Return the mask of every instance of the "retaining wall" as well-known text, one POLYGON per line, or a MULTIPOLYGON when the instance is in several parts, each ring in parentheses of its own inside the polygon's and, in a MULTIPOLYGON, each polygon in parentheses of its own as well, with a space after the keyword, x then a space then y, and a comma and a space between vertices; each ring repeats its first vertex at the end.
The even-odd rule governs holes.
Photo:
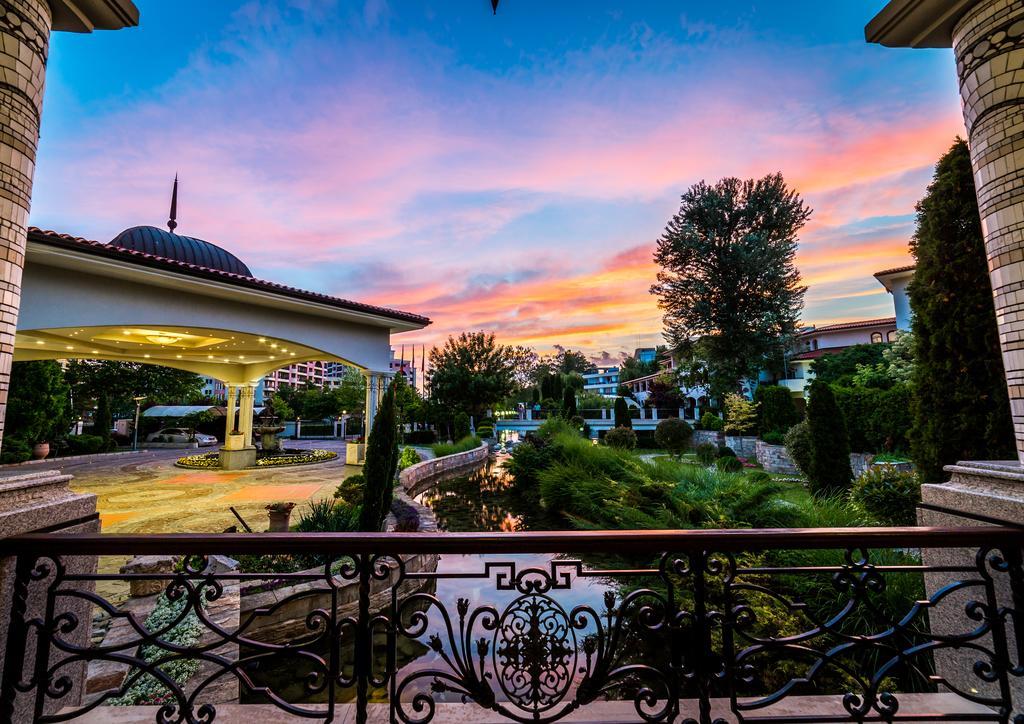
POLYGON ((411 496, 415 496, 427 489, 435 482, 434 478, 451 471, 482 463, 487 460, 489 453, 489 446, 485 443, 478 447, 469 451, 424 461, 408 467, 399 474, 399 481, 402 488, 411 496))
POLYGON ((796 476, 801 474, 784 446, 770 444, 758 439, 756 445, 756 460, 767 472, 774 473, 788 474, 796 476))
POLYGON ((720 431, 702 430, 695 430, 692 439, 692 443, 695 447, 701 444, 708 443, 712 444, 716 446, 720 446, 725 444, 725 438, 724 433, 720 431))
POLYGON ((756 444, 759 440, 754 436, 727 436, 725 438, 725 444, 733 450, 738 456, 746 458, 753 458, 756 453, 756 444))

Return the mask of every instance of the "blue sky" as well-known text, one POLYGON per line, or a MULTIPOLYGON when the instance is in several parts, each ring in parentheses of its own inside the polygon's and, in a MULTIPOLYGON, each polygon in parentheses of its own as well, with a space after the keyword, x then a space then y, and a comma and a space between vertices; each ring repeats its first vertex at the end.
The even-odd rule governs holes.
POLYGON ((171 178, 180 174, 179 232, 211 240, 237 254, 264 278, 429 315, 436 325, 399 341, 432 343, 453 331, 481 328, 546 351, 558 344, 610 355, 659 340, 660 314, 648 290, 655 272, 650 252, 684 189, 696 181, 781 171, 816 211, 802 236, 798 263, 808 285, 806 321, 821 322, 890 315, 891 303, 871 273, 906 261, 915 201, 924 193, 934 162, 962 129, 951 51, 888 50, 864 43, 863 26, 883 3, 766 2, 563 2, 503 0, 495 18, 488 0, 453 2, 410 0, 219 2, 140 0, 140 28, 88 36, 55 34, 50 59, 32 224, 105 241, 127 226, 165 223, 171 178))

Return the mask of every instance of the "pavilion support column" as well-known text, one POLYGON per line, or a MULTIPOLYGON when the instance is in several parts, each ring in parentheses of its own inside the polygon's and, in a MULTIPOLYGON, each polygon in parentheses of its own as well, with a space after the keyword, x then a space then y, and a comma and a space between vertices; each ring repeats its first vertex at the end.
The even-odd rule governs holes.
POLYGON ((366 397, 364 421, 364 439, 368 440, 376 414, 378 399, 378 384, 379 376, 373 372, 365 372, 364 376, 366 380, 366 397))
POLYGON ((18 318, 27 229, 41 115, 51 18, 50 8, 46 0, 7 0, 0 16, 0 66, 3 70, 0 85, 0 440, 2 440, 16 327, 18 318))
POLYGON ((226 387, 225 420, 225 428, 224 447, 227 448, 231 443, 231 434, 235 427, 235 422, 236 400, 238 389, 236 385, 228 385, 226 387))
POLYGON ((247 384, 240 387, 239 414, 239 428, 243 436, 243 447, 249 447, 253 446, 254 393, 256 388, 252 385, 247 384))
POLYGON ((952 39, 957 66, 964 118, 968 135, 1004 366, 1009 393, 1019 461, 1024 462, 1024 0, 985 0, 974 5, 955 25, 952 39))

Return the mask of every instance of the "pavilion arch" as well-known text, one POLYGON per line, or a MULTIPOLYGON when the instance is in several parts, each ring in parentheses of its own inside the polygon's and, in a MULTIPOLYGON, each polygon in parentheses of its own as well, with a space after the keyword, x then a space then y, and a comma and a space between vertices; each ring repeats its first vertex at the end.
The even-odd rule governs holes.
POLYGON ((274 369, 305 361, 338 361, 360 369, 368 379, 367 424, 371 424, 384 377, 390 375, 391 334, 421 329, 431 321, 419 315, 355 302, 256 279, 238 258, 211 243, 150 227, 132 227, 107 244, 36 229, 29 229, 14 357, 15 361, 42 359, 110 359, 166 365, 219 379, 240 395, 240 419, 251 425, 252 389, 256 382, 274 369))

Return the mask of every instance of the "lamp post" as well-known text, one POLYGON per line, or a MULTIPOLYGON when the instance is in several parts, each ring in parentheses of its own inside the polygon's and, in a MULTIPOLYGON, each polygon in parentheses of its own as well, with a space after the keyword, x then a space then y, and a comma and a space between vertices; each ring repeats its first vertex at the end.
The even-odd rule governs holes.
POLYGON ((342 410, 341 415, 341 439, 344 440, 346 439, 347 410, 342 410))
POLYGON ((135 418, 133 432, 133 450, 137 450, 138 440, 138 432, 140 412, 141 402, 145 400, 147 396, 137 396, 133 398, 136 404, 135 418))

